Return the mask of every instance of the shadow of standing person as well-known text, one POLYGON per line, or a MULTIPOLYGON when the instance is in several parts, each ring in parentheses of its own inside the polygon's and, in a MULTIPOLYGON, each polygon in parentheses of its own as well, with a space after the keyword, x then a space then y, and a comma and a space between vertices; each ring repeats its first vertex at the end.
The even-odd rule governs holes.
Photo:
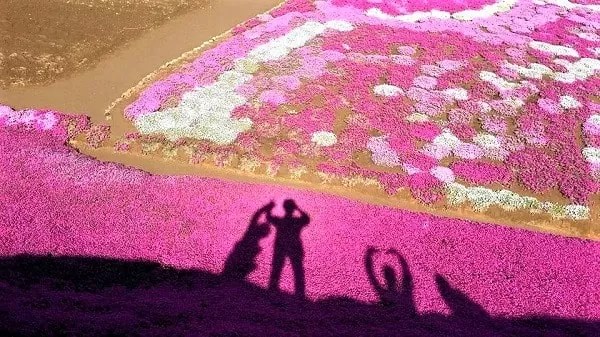
POLYGON ((256 269, 256 258, 262 249, 259 244, 259 241, 267 236, 270 232, 270 226, 268 222, 259 223, 260 217, 275 206, 273 202, 265 205, 255 212, 246 231, 241 239, 236 243, 234 248, 228 256, 221 276, 229 279, 244 280, 250 273, 256 269))
POLYGON ((390 307, 397 308, 407 315, 413 317, 417 315, 415 302, 413 297, 414 287, 413 280, 406 260, 394 249, 388 249, 387 253, 396 256, 402 271, 402 283, 399 287, 396 274, 393 268, 386 264, 382 269, 386 285, 381 285, 375 276, 373 264, 373 256, 378 250, 373 247, 369 247, 365 256, 365 266, 370 283, 377 293, 380 298, 381 303, 386 307, 390 307))
POLYGON ((301 298, 305 298, 305 279, 303 262, 304 256, 303 246, 300 235, 303 228, 309 224, 310 218, 305 212, 299 209, 294 200, 290 199, 286 199, 283 204, 285 215, 282 217, 275 217, 271 215, 272 206, 267 213, 267 219, 276 229, 276 235, 275 239, 271 273, 269 283, 269 290, 278 290, 282 271, 285 263, 285 259, 289 257, 294 274, 295 295, 301 298), (296 209, 300 215, 298 218, 293 215, 296 209))

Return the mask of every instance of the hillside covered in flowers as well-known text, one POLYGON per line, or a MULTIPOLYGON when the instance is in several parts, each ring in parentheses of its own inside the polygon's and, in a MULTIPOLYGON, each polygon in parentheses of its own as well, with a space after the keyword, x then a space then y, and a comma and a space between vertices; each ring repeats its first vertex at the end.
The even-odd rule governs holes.
POLYGON ((237 26, 149 74, 107 108, 104 121, 92 121, 88 115, 48 109, 16 109, 0 102, 0 276, 0 297, 11 300, 0 305, 0 331, 37 335, 53 331, 102 335, 146 331, 148 335, 244 334, 251 326, 257 334, 388 335, 403 323, 408 334, 429 335, 438 329, 482 336, 520 335, 592 336, 599 324, 600 240, 600 3, 593 0, 290 0, 237 26), (281 219, 299 213, 290 237, 282 239, 281 219), (93 330, 104 324, 113 330, 93 330), (229 323, 219 323, 225 314, 229 323))

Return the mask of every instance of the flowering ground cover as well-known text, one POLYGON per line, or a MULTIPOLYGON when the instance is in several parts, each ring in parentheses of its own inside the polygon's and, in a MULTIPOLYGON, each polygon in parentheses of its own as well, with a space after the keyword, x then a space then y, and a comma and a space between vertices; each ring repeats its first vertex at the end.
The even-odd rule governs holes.
POLYGON ((73 116, 50 110, 16 110, 0 104, 0 298, 11 299, 0 304, 0 332, 30 335, 49 333, 115 334, 144 331, 148 335, 197 335, 199 330, 224 335, 251 331, 254 335, 279 334, 388 335, 402 327, 410 335, 461 334, 482 336, 517 335, 593 336, 600 323, 600 243, 590 240, 571 238, 443 216, 458 206, 484 212, 500 223, 515 214, 528 214, 522 220, 588 224, 587 237, 597 237, 600 142, 599 51, 600 6, 590 1, 547 0, 397 1, 330 0, 326 1, 290 0, 269 12, 240 25, 212 45, 153 74, 138 91, 129 92, 122 111, 117 104, 107 125, 92 124, 85 115, 73 116), (188 176, 157 175, 84 155, 71 148, 74 143, 89 149, 108 147, 121 155, 152 154, 195 164, 205 164, 273 177, 289 177, 316 185, 337 186, 398 200, 410 198, 428 206, 436 215, 362 202, 324 193, 282 186, 277 179, 267 184, 188 176), (293 278, 287 267, 278 283, 282 291, 267 291, 274 254, 278 251, 274 229, 265 229, 259 210, 275 200, 274 216, 281 216, 283 199, 292 199, 309 215, 307 227, 297 234, 303 263, 293 278), (298 272, 305 277, 305 298, 291 298, 298 272), (120 124, 123 116, 130 122, 129 132, 120 124), (113 330, 94 331, 97 326, 109 326, 113 330))
MULTIPOLYGON (((167 266, 200 269, 208 273, 219 274, 237 241, 243 237, 253 213, 270 200, 280 203, 283 198, 293 198, 311 217, 310 223, 302 234, 305 256, 306 292, 308 298, 314 300, 343 296, 362 301, 378 301, 365 270, 365 254, 370 246, 384 250, 375 255, 376 270, 384 264, 396 265, 385 249, 397 249, 406 260, 413 278, 415 307, 419 313, 436 312, 448 315, 449 309, 440 296, 435 279, 438 274, 495 317, 517 317, 531 315, 600 320, 600 298, 595 296, 600 278, 600 246, 597 242, 551 235, 367 204, 335 196, 283 187, 227 181, 197 177, 158 176, 112 163, 103 163, 78 153, 64 143, 77 126, 85 125, 80 120, 50 112, 37 115, 36 129, 20 125, 4 126, 0 131, 0 184, 3 188, 0 212, 0 256, 20 254, 109 257, 114 259, 155 261, 167 266), (58 123, 50 127, 51 119, 58 123)), ((263 288, 267 283, 273 246, 273 234, 260 241, 261 250, 256 256, 256 269, 248 275, 248 280, 263 288)), ((294 287, 287 268, 281 282, 282 290, 290 292, 294 287)), ((278 216, 282 211, 278 206, 274 212, 278 216)))
MULTIPOLYGON (((123 114, 135 125, 136 134, 162 136, 161 145, 185 151, 192 162, 208 162, 220 166, 234 166, 272 176, 291 174, 295 178, 359 188, 373 185, 393 198, 409 190, 411 197, 442 212, 446 208, 469 207, 477 211, 488 211, 496 221, 518 210, 527 219, 562 219, 592 223, 596 221, 600 166, 599 34, 600 4, 564 0, 424 1, 294 0, 239 26, 204 52, 152 77, 148 84, 133 95, 123 114)), ((117 143, 119 149, 126 151, 132 141, 130 133, 117 143)))

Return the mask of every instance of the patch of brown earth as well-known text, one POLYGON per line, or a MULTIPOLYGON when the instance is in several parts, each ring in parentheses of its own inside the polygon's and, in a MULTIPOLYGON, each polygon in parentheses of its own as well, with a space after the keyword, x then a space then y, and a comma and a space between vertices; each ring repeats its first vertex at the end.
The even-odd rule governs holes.
POLYGON ((142 33, 187 10, 208 5, 206 0, 44 0, 2 0, 0 6, 0 87, 5 88, 16 86, 47 84, 83 69, 88 69, 99 62, 100 58, 142 33))

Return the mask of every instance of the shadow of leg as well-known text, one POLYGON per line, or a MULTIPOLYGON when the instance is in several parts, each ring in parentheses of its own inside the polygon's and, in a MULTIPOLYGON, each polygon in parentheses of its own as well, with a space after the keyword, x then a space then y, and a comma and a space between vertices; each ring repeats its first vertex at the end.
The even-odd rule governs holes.
POLYGON ((300 298, 305 298, 305 278, 303 262, 303 258, 301 255, 291 256, 290 258, 294 274, 295 286, 295 295, 300 298))
POLYGON ((269 290, 278 290, 282 271, 284 266, 285 256, 281 250, 276 248, 274 252, 272 263, 272 268, 270 276, 269 285, 269 290))

